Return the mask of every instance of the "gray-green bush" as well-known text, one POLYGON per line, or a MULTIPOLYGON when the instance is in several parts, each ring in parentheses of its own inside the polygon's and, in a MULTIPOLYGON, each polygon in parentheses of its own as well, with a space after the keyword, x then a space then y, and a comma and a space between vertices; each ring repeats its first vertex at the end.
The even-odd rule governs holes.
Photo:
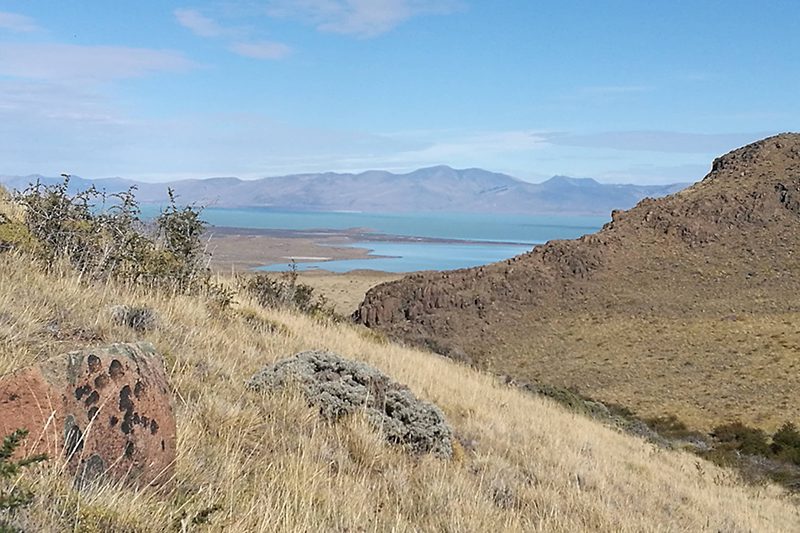
POLYGON ((371 423, 382 431, 388 442, 401 445, 414 453, 431 453, 449 459, 453 452, 452 442, 453 434, 440 409, 434 405, 417 399, 408 388, 394 381, 378 370, 364 363, 348 360, 330 352, 307 351, 279 361, 254 375, 248 383, 249 388, 257 391, 274 389, 295 385, 299 386, 311 405, 317 407, 321 415, 327 420, 334 421, 363 409, 371 423))

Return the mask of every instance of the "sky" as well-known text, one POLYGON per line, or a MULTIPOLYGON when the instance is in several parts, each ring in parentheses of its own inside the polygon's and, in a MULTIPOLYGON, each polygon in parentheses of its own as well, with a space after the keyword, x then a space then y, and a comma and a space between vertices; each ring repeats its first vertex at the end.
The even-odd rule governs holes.
POLYGON ((239 0, 110 2, 106 0, 0 0, 0 175, 69 173, 91 178, 117 176, 148 181, 219 176, 251 178, 309 172, 383 169, 400 172, 443 163, 458 168, 480 167, 537 182, 554 175, 592 177, 602 182, 651 184, 694 181, 706 174, 714 157, 770 134, 800 130, 800 6, 796 0, 672 0, 666 3, 637 0, 239 0))

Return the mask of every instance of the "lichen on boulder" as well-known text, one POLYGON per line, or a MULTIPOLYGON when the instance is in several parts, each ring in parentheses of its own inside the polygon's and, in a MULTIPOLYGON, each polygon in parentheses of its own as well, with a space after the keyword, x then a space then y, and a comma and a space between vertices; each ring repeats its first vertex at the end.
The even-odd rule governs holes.
POLYGON ((256 391, 273 390, 297 385, 311 404, 318 407, 321 417, 334 422, 345 416, 363 409, 371 423, 384 433, 387 442, 401 445, 415 453, 430 453, 445 458, 451 458, 453 433, 440 409, 434 405, 416 398, 406 386, 392 380, 377 369, 364 363, 346 359, 332 352, 306 351, 278 361, 255 374, 248 383, 249 388, 256 391))
POLYGON ((134 344, 115 344, 70 352, 0 377, 0 438, 18 429, 28 430, 28 436, 22 443, 20 453, 35 454, 42 453, 53 459, 63 460, 67 471, 74 474, 77 486, 84 486, 98 479, 116 479, 138 486, 148 485, 161 486, 173 477, 176 455, 176 422, 163 359, 150 343, 134 344))

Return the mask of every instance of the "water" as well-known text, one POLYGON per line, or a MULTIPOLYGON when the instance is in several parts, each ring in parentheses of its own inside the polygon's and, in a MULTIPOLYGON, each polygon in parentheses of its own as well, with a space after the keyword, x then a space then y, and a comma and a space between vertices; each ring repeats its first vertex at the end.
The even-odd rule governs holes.
POLYGON ((332 229, 341 230, 359 228, 383 234, 432 238, 508 242, 534 244, 553 239, 573 238, 595 231, 608 221, 607 217, 522 215, 510 214, 417 213, 382 214, 368 213, 316 212, 298 212, 278 211, 262 208, 233 209, 223 208, 208 208, 202 211, 202 218, 213 225, 227 227, 283 229, 295 230, 332 229))
MULTIPOLYGON (((506 259, 527 251, 534 245, 554 239, 572 239, 598 230, 608 219, 604 217, 500 214, 431 213, 400 213, 390 214, 335 212, 302 212, 273 210, 266 208, 206 208, 202 213, 202 218, 214 226, 267 229, 300 230, 304 231, 329 229, 340 230, 357 229, 362 232, 388 235, 386 240, 373 240, 350 245, 371 250, 371 254, 380 258, 354 260, 297 262, 299 270, 322 268, 340 273, 363 268, 397 272, 409 272, 419 270, 442 270, 471 267, 506 259), (392 242, 390 235, 466 241, 483 241, 479 243, 392 242)), ((289 267, 285 264, 264 266, 260 270, 283 271, 289 267)), ((144 214, 152 216, 157 211, 151 206, 146 206, 144 214)))
MULTIPOLYGON (((307 270, 322 269, 334 272, 346 272, 359 269, 370 269, 388 272, 402 273, 423 270, 448 270, 478 266, 515 256, 530 250, 532 245, 429 243, 366 242, 353 244, 352 246, 371 250, 370 255, 380 256, 374 259, 364 259, 306 262, 297 263, 298 270, 307 270)), ((287 270, 287 264, 275 264, 259 268, 258 270, 277 272, 287 270)))

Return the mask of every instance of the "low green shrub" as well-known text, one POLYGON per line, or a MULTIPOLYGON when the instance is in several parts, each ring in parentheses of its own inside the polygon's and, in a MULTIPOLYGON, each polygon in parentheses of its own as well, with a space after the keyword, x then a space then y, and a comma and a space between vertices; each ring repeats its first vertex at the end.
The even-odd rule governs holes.
POLYGON ((793 423, 787 422, 773 434, 772 439, 771 449, 774 454, 783 461, 791 462, 800 467, 800 432, 793 423))
MULTIPOLYGON (((32 249, 33 241, 31 236, 24 224, 13 219, 0 211, 0 252, 7 251, 13 249, 19 249, 28 250, 32 249)), ((0 197, 0 202, 4 200, 0 197)))
POLYGON ((5 533, 18 531, 11 521, 15 512, 19 509, 29 504, 33 498, 33 494, 14 483, 14 479, 19 473, 23 469, 46 460, 46 456, 42 454, 32 456, 18 460, 13 460, 12 457, 22 441, 27 436, 28 430, 19 429, 4 438, 0 450, 0 533, 5 533))
POLYGON ((335 318, 336 316, 332 306, 328 303, 324 296, 315 294, 313 287, 299 282, 296 270, 293 268, 279 279, 268 274, 245 275, 237 278, 237 283, 239 290, 254 297, 259 304, 266 308, 283 308, 292 309, 315 316, 327 318, 335 318))
POLYGON ((644 419, 644 422, 654 431, 665 438, 674 439, 703 439, 706 437, 699 432, 692 430, 674 414, 665 415, 644 419))
POLYGON ((719 465, 737 468, 744 480, 753 483, 762 483, 768 480, 779 483, 793 491, 800 491, 800 434, 793 423, 787 422, 770 437, 762 430, 750 427, 738 422, 734 422, 716 427, 711 434, 714 438, 711 448, 700 453, 701 456, 719 465))
POLYGON ((768 457, 771 453, 767 435, 763 430, 747 426, 738 421, 718 426, 713 430, 711 434, 716 440, 718 449, 736 451, 748 455, 759 455, 768 457))

